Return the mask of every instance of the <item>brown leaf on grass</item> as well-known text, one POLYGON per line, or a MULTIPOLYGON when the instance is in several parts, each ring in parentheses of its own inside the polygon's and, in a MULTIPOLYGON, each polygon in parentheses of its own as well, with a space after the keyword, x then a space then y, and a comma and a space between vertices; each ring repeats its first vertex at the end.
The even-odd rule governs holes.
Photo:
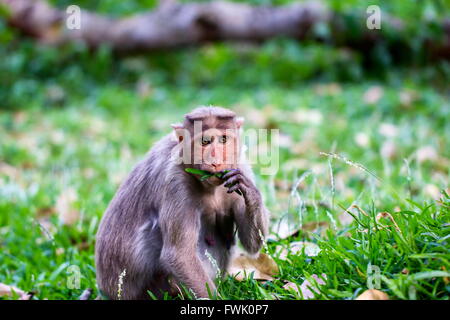
POLYGON ((313 280, 311 281, 307 279, 299 286, 291 282, 289 282, 282 287, 286 290, 293 290, 298 293, 302 295, 303 299, 313 299, 315 295, 315 294, 319 294, 321 292, 316 288, 321 285, 325 285, 325 283, 324 279, 326 280, 327 278, 325 274, 322 274, 321 277, 320 277, 313 273, 312 278, 313 280))
POLYGON ((421 163, 425 162, 426 161, 434 162, 435 161, 438 159, 438 155, 436 150, 433 146, 427 145, 429 146, 424 146, 420 148, 416 151, 416 157, 418 162, 421 163))
POLYGON ((377 214, 376 219, 377 222, 380 222, 381 219, 389 219, 392 223, 397 231, 400 233, 402 233, 395 220, 393 216, 388 212, 381 212, 377 214))
POLYGON ((137 95, 141 98, 146 98, 150 97, 153 92, 153 89, 151 84, 149 80, 142 78, 140 79, 139 79, 136 85, 136 91, 137 95))
POLYGON ((296 158, 287 161, 282 165, 283 169, 287 171, 292 171, 296 169, 306 169, 310 167, 310 163, 309 161, 305 159, 296 158))
POLYGON ((243 115, 247 119, 250 124, 256 127, 261 128, 265 128, 272 129, 278 127, 277 123, 279 116, 278 109, 271 105, 267 105, 262 108, 255 108, 251 106, 247 106, 246 108, 240 107, 239 113, 243 115))
POLYGON ((28 120, 28 114, 25 112, 23 111, 13 112, 13 119, 14 123, 18 125, 22 125, 24 123, 28 120))
POLYGON ((275 248, 276 252, 279 253, 278 258, 282 260, 286 260, 288 256, 289 252, 292 255, 296 255, 300 254, 304 251, 306 255, 311 257, 313 256, 317 256, 321 250, 317 244, 311 242, 303 241, 295 241, 297 242, 293 242, 289 243, 289 248, 280 245, 275 248))
POLYGON ((364 94, 363 99, 365 103, 370 104, 376 104, 382 97, 384 93, 383 88, 379 86, 371 86, 364 94))
POLYGON ((354 139, 357 145, 361 147, 366 148, 370 146, 370 136, 363 132, 358 132, 354 137, 354 139))
POLYGON ((393 124, 389 123, 382 123, 381 125, 380 123, 379 130, 378 128, 379 133, 387 138, 393 138, 397 136, 398 134, 398 127, 393 124))
POLYGON ((388 159, 392 159, 396 156, 397 152, 397 147, 395 143, 391 140, 386 140, 382 145, 380 149, 380 153, 382 157, 388 159))
POLYGON ((441 196, 441 194, 440 190, 436 185, 432 184, 426 184, 423 190, 425 195, 426 195, 434 199, 434 200, 438 200, 441 196))
POLYGON ((51 222, 49 218, 41 218, 37 220, 41 229, 42 234, 45 236, 46 240, 53 240, 54 235, 56 234, 57 230, 56 226, 51 222))
POLYGON ((399 94, 399 99, 402 106, 406 108, 410 108, 412 104, 418 100, 419 98, 419 96, 417 92, 412 90, 406 89, 407 90, 402 90, 399 94))
POLYGON ((370 289, 363 292, 363 293, 356 298, 356 300, 389 300, 389 298, 387 294, 379 290, 374 289, 370 289))
POLYGON ((241 251, 236 253, 227 271, 228 274, 232 275, 235 279, 239 281, 243 281, 247 277, 254 271, 253 279, 258 280, 273 280, 273 276, 279 273, 279 268, 275 261, 268 255, 264 253, 260 253, 256 258, 252 257, 241 251))
POLYGON ((54 226, 50 219, 51 216, 56 213, 55 208, 51 207, 42 207, 37 209, 36 213, 36 217, 37 223, 38 223, 42 233, 46 238, 48 240, 53 240, 53 236, 56 234, 57 230, 56 226, 54 226))
POLYGON ((55 208, 51 207, 40 207, 42 208, 38 208, 36 212, 36 217, 39 219, 44 218, 48 218, 54 214, 55 212, 55 208))
POLYGON ((279 137, 279 146, 285 148, 292 148, 293 144, 293 140, 291 136, 287 134, 280 132, 279 137))
POLYGON ((314 109, 298 108, 296 111, 291 113, 287 120, 288 121, 293 121, 294 123, 301 124, 305 124, 318 125, 322 123, 323 117, 322 113, 319 111, 314 109))
POLYGON ((15 294, 14 293, 18 295, 19 296, 19 300, 30 300, 32 296, 31 294, 27 293, 22 290, 17 288, 17 287, 12 286, 1 283, 0 284, 0 297, 8 296, 11 297, 15 294))
POLYGON ((327 84, 319 84, 314 87, 314 92, 322 96, 334 96, 339 94, 343 91, 342 90, 341 86, 337 83, 329 83, 327 84))
POLYGON ((17 181, 20 177, 20 170, 6 163, 2 162, 0 162, 0 176, 4 175, 8 177, 12 180, 17 181))
POLYGON ((76 191, 72 188, 68 188, 61 193, 58 198, 56 202, 55 208, 61 222, 65 225, 72 225, 78 221, 79 217, 79 212, 73 208, 74 202, 78 199, 76 191))
POLYGON ((348 212, 344 211, 342 213, 337 216, 338 220, 342 226, 347 226, 351 224, 354 220, 354 217, 349 214, 348 212))
MULTIPOLYGON (((447 286, 450 282, 450 277, 446 277, 448 276, 444 277, 443 278, 444 282, 447 286)), ((447 271, 445 267, 446 266, 441 266, 441 271, 442 269, 445 273, 447 271)))
POLYGON ((325 230, 329 228, 329 223, 325 221, 316 221, 304 223, 301 228, 294 228, 285 220, 287 219, 283 219, 273 224, 271 232, 274 233, 267 238, 275 240, 279 239, 287 239, 291 237, 295 237, 299 235, 300 231, 309 232, 316 232, 320 230, 325 230))

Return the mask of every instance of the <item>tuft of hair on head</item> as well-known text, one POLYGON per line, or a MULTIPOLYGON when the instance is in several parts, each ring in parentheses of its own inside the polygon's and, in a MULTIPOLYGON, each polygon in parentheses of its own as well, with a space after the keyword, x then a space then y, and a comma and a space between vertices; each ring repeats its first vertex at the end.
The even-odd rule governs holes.
POLYGON ((234 120, 236 116, 235 112, 225 108, 216 106, 201 106, 196 108, 189 113, 185 115, 185 119, 191 122, 198 120, 202 120, 208 118, 214 117, 220 120, 234 120))

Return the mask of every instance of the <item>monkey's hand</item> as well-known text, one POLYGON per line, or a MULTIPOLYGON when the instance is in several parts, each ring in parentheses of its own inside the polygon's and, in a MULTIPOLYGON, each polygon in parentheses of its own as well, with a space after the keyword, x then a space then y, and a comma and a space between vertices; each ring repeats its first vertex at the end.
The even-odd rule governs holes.
POLYGON ((235 201, 234 208, 233 210, 239 238, 246 251, 252 254, 256 254, 261 248, 264 242, 264 238, 267 234, 268 224, 268 213, 263 203, 261 194, 253 182, 248 176, 244 170, 236 169, 226 173, 222 178, 226 181, 224 186, 228 188, 228 193, 231 193, 237 190, 240 190, 244 199, 245 204, 240 201, 235 201))
POLYGON ((237 192, 240 191, 242 196, 243 196, 247 205, 252 204, 257 204, 261 203, 261 195, 259 191, 251 180, 247 177, 244 174, 240 169, 234 169, 224 174, 222 178, 224 181, 224 187, 228 188, 227 193, 231 193, 235 191, 237 192))

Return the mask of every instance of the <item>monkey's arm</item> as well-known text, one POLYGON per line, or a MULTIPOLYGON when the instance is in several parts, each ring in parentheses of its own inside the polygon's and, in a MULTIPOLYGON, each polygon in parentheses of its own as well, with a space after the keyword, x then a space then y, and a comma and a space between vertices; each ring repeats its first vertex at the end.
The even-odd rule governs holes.
POLYGON ((243 171, 239 169, 236 169, 223 176, 225 182, 224 186, 229 188, 228 193, 232 193, 239 189, 242 193, 244 201, 239 201, 234 208, 234 214, 238 232, 239 239, 244 247, 249 253, 254 254, 260 250, 263 243, 262 237, 266 238, 268 231, 268 226, 269 214, 263 203, 261 194, 251 179, 246 176, 243 171))
POLYGON ((183 203, 176 203, 165 200, 166 205, 161 208, 161 213, 160 224, 163 237, 163 247, 161 253, 161 261, 178 282, 182 283, 193 290, 197 297, 204 298, 208 298, 208 292, 205 286, 207 283, 212 294, 215 290, 215 285, 206 273, 198 256, 197 247, 200 224, 195 207, 188 204, 189 200, 183 203))

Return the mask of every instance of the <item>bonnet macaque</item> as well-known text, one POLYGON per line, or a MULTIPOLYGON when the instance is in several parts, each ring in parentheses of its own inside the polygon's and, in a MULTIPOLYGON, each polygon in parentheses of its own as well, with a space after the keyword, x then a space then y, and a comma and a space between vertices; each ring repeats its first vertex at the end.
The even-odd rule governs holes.
POLYGON ((208 298, 208 288, 214 295, 217 272, 216 264, 224 275, 235 243, 236 233, 245 250, 252 254, 257 254, 267 233, 268 213, 263 203, 261 195, 255 185, 252 171, 249 165, 240 161, 240 129, 244 121, 228 109, 217 107, 200 107, 186 115, 183 123, 173 125, 174 133, 163 138, 153 146, 147 155, 132 171, 122 184, 106 210, 99 227, 96 243, 96 263, 98 287, 108 299, 149 299, 148 290, 159 298, 166 292, 172 295, 178 294, 179 283, 192 290, 198 298, 208 298), (191 170, 205 170, 212 175, 205 179, 191 170), (119 278, 122 273, 121 282, 119 293, 119 278))

